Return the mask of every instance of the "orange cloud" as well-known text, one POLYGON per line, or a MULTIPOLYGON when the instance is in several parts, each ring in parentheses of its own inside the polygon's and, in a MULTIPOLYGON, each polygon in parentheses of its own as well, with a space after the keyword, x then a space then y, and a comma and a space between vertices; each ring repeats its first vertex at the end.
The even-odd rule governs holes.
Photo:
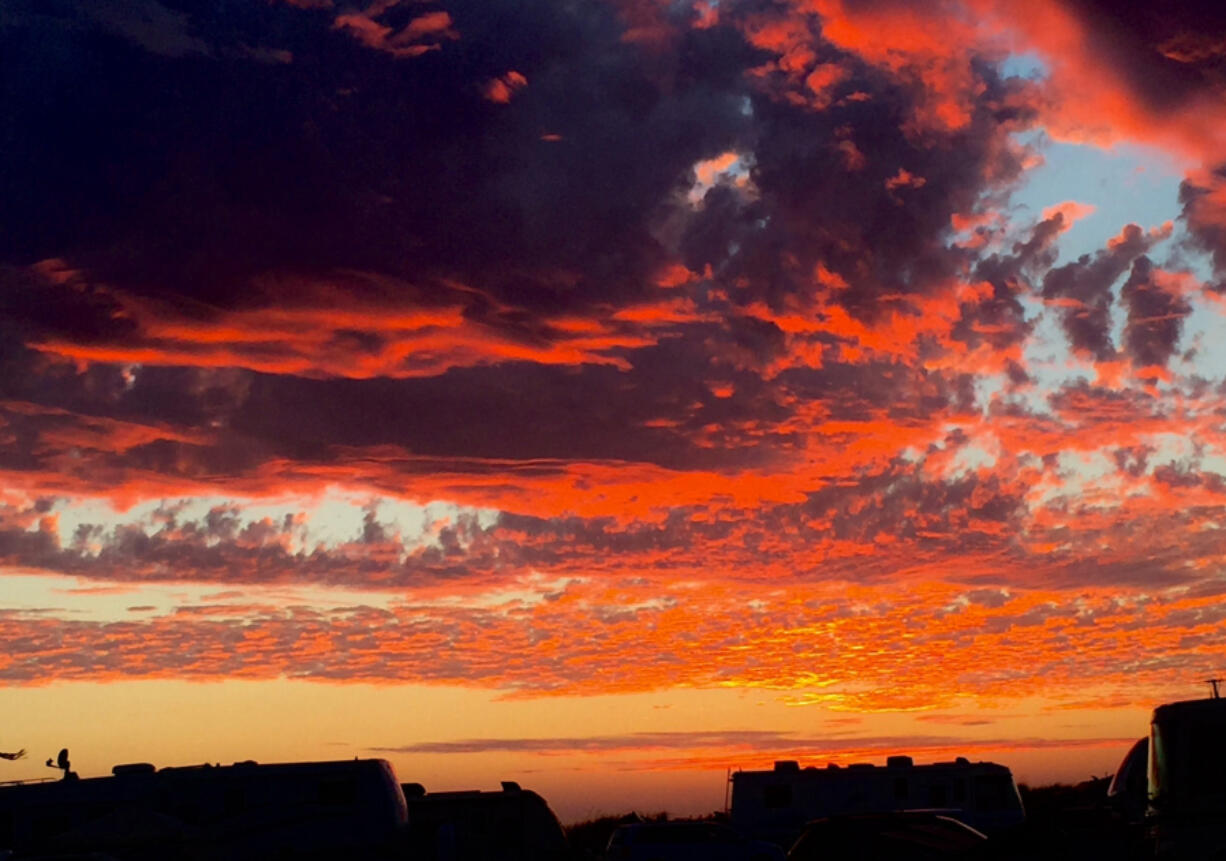
POLYGON ((495 316, 482 320, 466 312, 477 301, 490 308, 488 298, 469 288, 456 286, 450 291, 451 303, 412 304, 403 299, 340 301, 341 292, 325 284, 306 284, 297 303, 213 312, 203 316, 186 316, 178 308, 114 291, 109 294, 122 310, 114 313, 132 324, 136 332, 122 331, 115 340, 77 341, 49 335, 33 339, 29 345, 46 354, 86 365, 90 363, 180 366, 208 368, 244 368, 265 373, 356 378, 434 376, 451 368, 524 360, 544 364, 627 364, 619 353, 655 344, 655 327, 697 319, 692 305, 685 298, 630 306, 614 314, 594 316, 577 329, 573 320, 544 321, 530 329, 505 322, 513 309, 495 307, 495 316))
POLYGON ((365 9, 343 12, 334 18, 333 29, 345 31, 368 48, 385 53, 397 58, 412 58, 440 49, 442 40, 454 40, 459 38, 458 32, 453 28, 450 16, 446 11, 428 12, 413 19, 397 32, 392 26, 379 21, 385 14, 400 5, 401 0, 377 0, 365 9))
POLYGON ((510 70, 501 77, 490 79, 485 86, 483 94, 487 100, 497 103, 504 104, 508 103, 516 91, 527 86, 528 81, 525 76, 514 70, 510 70))
MULTIPOLYGON (((1082 702, 1087 685, 1103 693, 1143 690, 1158 698, 1181 687, 1172 674, 1196 672, 1222 657, 1223 612, 1211 596, 1194 598, 1080 588, 1076 593, 1014 591, 1002 601, 987 595, 933 584, 917 588, 787 586, 768 592, 712 584, 702 588, 657 582, 618 586, 572 582, 545 601, 494 603, 408 601, 387 611, 369 607, 280 609, 241 603, 206 606, 136 622, 96 623, 6 613, 0 617, 0 675, 11 684, 44 684, 54 680, 140 678, 311 677, 319 680, 493 686, 518 696, 646 691, 682 685, 768 689, 831 709, 865 712, 945 709, 955 702, 1016 700, 1042 693, 1053 701, 1082 702)), ((871 740, 848 738, 845 753, 877 748, 871 740)), ((797 739, 794 749, 834 754, 834 748, 797 739)))
POLYGON ((1066 230, 1076 222, 1094 213, 1096 209, 1094 205, 1081 203, 1076 201, 1068 200, 1045 208, 1042 212, 1042 220, 1047 221, 1056 217, 1060 217, 1062 230, 1066 230))

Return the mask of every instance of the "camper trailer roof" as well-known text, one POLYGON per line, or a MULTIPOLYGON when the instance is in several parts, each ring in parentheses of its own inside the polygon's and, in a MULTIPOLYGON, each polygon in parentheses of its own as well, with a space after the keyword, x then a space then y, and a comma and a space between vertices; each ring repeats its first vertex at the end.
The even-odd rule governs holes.
POLYGON ((1226 716, 1226 698, 1209 698, 1207 699, 1187 700, 1164 704, 1155 708, 1153 712, 1153 721, 1158 721, 1175 717, 1183 717, 1191 715, 1219 715, 1226 716))

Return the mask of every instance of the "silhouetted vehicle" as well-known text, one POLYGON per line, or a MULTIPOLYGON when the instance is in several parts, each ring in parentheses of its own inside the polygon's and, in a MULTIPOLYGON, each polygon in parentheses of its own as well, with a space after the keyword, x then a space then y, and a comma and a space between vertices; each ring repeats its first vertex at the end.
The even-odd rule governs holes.
POLYGON ((1123 759, 1107 789, 1107 798, 1109 806, 1128 825, 1141 825, 1144 821, 1148 804, 1148 779, 1149 737, 1136 741, 1123 759))
POLYGON ((541 796, 510 781, 502 783, 501 791, 460 791, 427 793, 420 784, 404 784, 402 788, 407 802, 407 847, 411 861, 563 861, 570 858, 570 850, 564 833, 555 815, 541 796))
POLYGON ((1226 699, 1208 699, 1176 702, 1160 706, 1153 711, 1149 747, 1148 796, 1148 819, 1150 835, 1159 859, 1226 859, 1226 699))
POLYGON ((1025 813, 1009 768, 991 762, 972 762, 960 757, 954 761, 916 766, 909 756, 891 756, 884 767, 869 764, 801 769, 795 761, 776 762, 772 771, 744 771, 732 773, 731 823, 741 832, 786 846, 791 844, 810 820, 855 814, 883 813, 913 810, 948 815, 986 833, 1005 831, 1025 823, 1025 813))
POLYGON ((12 849, 16 858, 99 853, 126 860, 175 858, 198 859, 379 859, 395 857, 406 819, 405 801, 391 766, 383 760, 356 760, 260 765, 253 762, 160 769, 146 763, 116 766, 111 777, 67 780, 0 786, 0 846, 12 849))
POLYGON ((620 825, 610 837, 605 857, 609 861, 784 861, 784 853, 775 844, 747 839, 725 824, 709 822, 649 822, 620 825))
POLYGON ((809 824, 787 854, 788 861, 867 861, 871 859, 889 859, 893 861, 929 861, 933 859, 986 859, 989 848, 988 837, 956 819, 936 814, 911 812, 895 813, 854 815, 825 818, 809 824))

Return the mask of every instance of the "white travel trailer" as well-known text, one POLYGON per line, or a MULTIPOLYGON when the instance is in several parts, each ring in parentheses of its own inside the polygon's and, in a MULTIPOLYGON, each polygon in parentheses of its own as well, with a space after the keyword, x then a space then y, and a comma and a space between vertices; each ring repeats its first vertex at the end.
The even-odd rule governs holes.
POLYGON ((1006 766, 988 762, 971 762, 965 758, 917 766, 909 756, 892 756, 884 767, 868 764, 801 768, 795 761, 777 761, 771 771, 741 771, 732 773, 731 823, 742 832, 787 845, 810 820, 841 815, 923 810, 945 814, 987 833, 1003 831, 1023 823, 1026 817, 1012 774, 1006 766))

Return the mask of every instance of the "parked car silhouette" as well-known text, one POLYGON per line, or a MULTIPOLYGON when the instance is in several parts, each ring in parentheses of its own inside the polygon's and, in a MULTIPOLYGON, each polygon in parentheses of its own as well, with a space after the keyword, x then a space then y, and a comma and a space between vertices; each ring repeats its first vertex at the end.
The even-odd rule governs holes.
POLYGON ((618 827, 611 835, 605 857, 610 861, 784 861, 784 852, 773 844, 746 839, 729 826, 711 822, 657 822, 628 824, 618 827))
POLYGON ((817 820, 807 826, 787 855, 788 861, 862 861, 866 859, 889 859, 893 861, 929 861, 933 859, 978 859, 987 857, 988 839, 984 834, 951 817, 921 812, 890 812, 892 813, 838 816, 817 820))

